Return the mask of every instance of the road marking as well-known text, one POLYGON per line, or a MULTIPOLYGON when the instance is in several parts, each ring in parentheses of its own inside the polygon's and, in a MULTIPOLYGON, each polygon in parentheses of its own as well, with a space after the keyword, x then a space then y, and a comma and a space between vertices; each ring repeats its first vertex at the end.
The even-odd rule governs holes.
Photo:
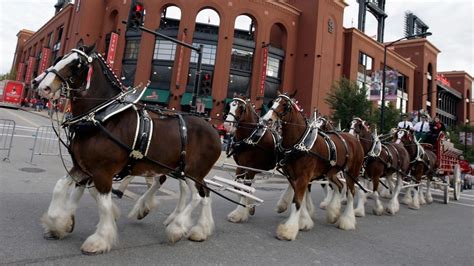
MULTIPOLYGON (((448 204, 448 205, 453 204, 458 205, 465 206, 469 207, 474 208, 474 205, 473 204, 469 204, 461 203, 450 201, 448 204)), ((444 203, 444 201, 436 199, 434 201, 442 203, 444 203)))
POLYGON ((17 117, 22 120, 36 127, 39 127, 39 125, 26 118, 25 118, 22 116, 17 114, 17 113, 7 110, 4 110, 8 113, 16 117, 17 117))

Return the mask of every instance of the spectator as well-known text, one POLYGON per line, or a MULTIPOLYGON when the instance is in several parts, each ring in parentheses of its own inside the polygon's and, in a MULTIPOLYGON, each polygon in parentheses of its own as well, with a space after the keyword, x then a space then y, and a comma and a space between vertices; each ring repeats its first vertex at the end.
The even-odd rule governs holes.
POLYGON ((43 108, 43 101, 41 98, 37 100, 36 103, 35 110, 39 112, 41 112, 43 108))
POLYGON ((52 116, 53 112, 51 100, 48 100, 46 104, 46 108, 48 111, 48 116, 52 116))
POLYGON ((30 99, 30 106, 31 108, 35 108, 36 107, 37 99, 33 97, 30 99))
POLYGON ((461 191, 468 188, 468 185, 466 181, 465 183, 465 176, 471 172, 471 168, 469 162, 466 160, 465 160, 463 155, 460 155, 459 158, 459 163, 461 170, 461 183, 462 181, 461 191))
POLYGON ((398 128, 400 129, 404 129, 413 130, 414 128, 412 122, 410 121, 409 120, 408 114, 402 114, 401 116, 403 121, 399 122, 398 124, 398 128))
POLYGON ((434 144, 437 140, 440 133, 441 132, 446 130, 445 126, 437 116, 436 116, 433 121, 430 125, 430 130, 429 141, 427 142, 434 144))
POLYGON ((421 121, 417 122, 414 127, 415 133, 415 137, 420 143, 424 143, 426 140, 430 131, 430 126, 428 121, 427 120, 427 116, 424 114, 422 114, 421 117, 421 121))

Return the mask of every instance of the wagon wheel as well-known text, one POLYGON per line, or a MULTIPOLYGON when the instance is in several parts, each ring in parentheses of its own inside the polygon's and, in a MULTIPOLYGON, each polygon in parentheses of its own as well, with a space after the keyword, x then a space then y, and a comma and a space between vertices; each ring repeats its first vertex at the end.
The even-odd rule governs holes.
POLYGON ((456 164, 453 171, 453 186, 454 190, 453 192, 454 200, 459 200, 461 195, 461 177, 460 179, 461 173, 459 164, 456 164))

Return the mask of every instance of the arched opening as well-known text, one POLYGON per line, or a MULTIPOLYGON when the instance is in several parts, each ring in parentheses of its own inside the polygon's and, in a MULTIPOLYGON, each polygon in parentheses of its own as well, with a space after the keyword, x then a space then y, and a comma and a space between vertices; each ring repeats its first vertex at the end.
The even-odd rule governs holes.
MULTIPOLYGON (((207 86, 201 86, 201 90, 197 92, 197 106, 204 105, 205 112, 209 113, 213 106, 212 95, 213 72, 216 60, 218 35, 219 34, 220 16, 214 9, 208 8, 204 8, 197 14, 195 28, 193 35, 193 46, 198 47, 202 44, 203 45, 202 58, 202 77, 205 77, 207 86)), ((185 111, 189 110, 195 83, 198 58, 198 53, 193 50, 191 53, 186 91, 181 100, 182 109, 185 111)))
MULTIPOLYGON (((169 100, 172 75, 175 58, 176 50, 178 46, 174 43, 157 36, 155 39, 155 43, 152 60, 152 66, 150 76, 150 84, 149 88, 142 99, 148 102, 160 105, 167 106, 169 100)), ((176 6, 167 6, 162 9, 160 20, 160 25, 157 31, 170 37, 178 39, 179 37, 179 29, 181 18, 181 9, 176 6)))
POLYGON ((264 93, 264 106, 267 106, 269 102, 277 96, 277 91, 281 89, 282 77, 287 41, 287 31, 285 27, 280 23, 276 23, 271 27, 270 38, 270 42, 268 45, 268 54, 266 74, 264 93))
POLYGON ((252 17, 248 15, 240 15, 236 17, 234 25, 234 35, 230 67, 226 102, 230 101, 235 93, 250 96, 250 83, 252 75, 252 68, 255 48, 256 24, 256 20, 252 17))

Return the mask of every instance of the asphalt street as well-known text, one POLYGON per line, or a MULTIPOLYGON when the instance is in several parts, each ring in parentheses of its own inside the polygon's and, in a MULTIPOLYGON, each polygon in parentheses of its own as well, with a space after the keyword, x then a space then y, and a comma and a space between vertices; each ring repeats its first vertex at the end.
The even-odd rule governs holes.
MULTIPOLYGON (((277 214, 274 210, 279 197, 286 186, 286 181, 278 178, 259 179, 255 186, 257 190, 256 195, 265 201, 246 224, 229 223, 226 219, 227 214, 234 209, 235 205, 213 194, 213 211, 216 228, 214 234, 205 242, 192 242, 184 239, 174 244, 167 243, 163 222, 173 210, 177 201, 177 182, 170 179, 158 193, 159 206, 141 221, 126 218, 134 203, 131 198, 113 198, 123 213, 117 220, 120 242, 108 253, 95 256, 82 255, 80 248, 85 239, 94 232, 98 219, 97 204, 86 192, 76 213, 75 231, 61 240, 45 240, 42 236, 42 229, 39 219, 48 208, 55 182, 66 173, 59 156, 53 155, 35 155, 31 164, 32 149, 37 127, 51 125, 49 120, 35 112, 0 108, 0 134, 2 134, 2 119, 10 119, 16 122, 12 148, 9 160, 0 161, 0 264, 80 265, 101 264, 115 265, 184 264, 263 265, 354 264, 372 265, 389 264, 430 265, 472 265, 474 257, 474 190, 464 191, 460 201, 451 200, 450 205, 443 204, 441 192, 435 192, 435 202, 423 206, 417 211, 409 209, 403 204, 396 216, 376 216, 371 213, 373 201, 369 200, 366 206, 367 217, 358 218, 356 231, 343 231, 325 222, 325 211, 318 208, 314 217, 315 225, 311 231, 299 233, 295 242, 281 241, 275 238, 276 226, 287 217, 289 212, 277 214)), ((144 179, 138 177, 129 187, 130 194, 142 194, 145 190, 144 179)), ((314 186, 312 198, 317 207, 324 196, 320 187, 314 186)), ((209 174, 231 178, 231 174, 216 168, 209 174)), ((6 156, 6 151, 0 149, 0 160, 6 156)), ((5 135, 0 135, 0 144, 4 142, 5 135)), ((69 159, 65 156, 66 165, 69 159)))

